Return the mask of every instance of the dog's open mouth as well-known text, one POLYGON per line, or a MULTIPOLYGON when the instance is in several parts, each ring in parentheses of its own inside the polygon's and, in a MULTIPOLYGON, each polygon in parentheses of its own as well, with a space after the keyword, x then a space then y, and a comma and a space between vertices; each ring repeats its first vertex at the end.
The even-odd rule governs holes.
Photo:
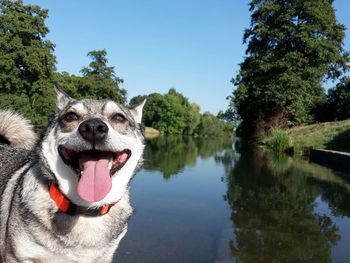
POLYGON ((61 146, 58 151, 63 161, 75 171, 76 171, 79 178, 77 189, 79 196, 86 201, 91 202, 101 201, 109 192, 111 190, 112 186, 111 176, 123 167, 128 160, 131 154, 131 151, 127 149, 119 152, 107 152, 94 150, 78 152, 61 146))

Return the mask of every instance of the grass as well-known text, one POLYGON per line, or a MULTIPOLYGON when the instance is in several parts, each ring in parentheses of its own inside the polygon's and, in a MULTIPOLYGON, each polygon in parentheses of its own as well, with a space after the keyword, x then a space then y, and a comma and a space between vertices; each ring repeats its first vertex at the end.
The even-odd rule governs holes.
POLYGON ((272 149, 275 153, 283 153, 290 149, 292 147, 292 143, 289 135, 286 131, 279 129, 272 129, 271 131, 271 135, 265 139, 263 140, 263 144, 267 146, 272 149))
POLYGON ((323 148, 341 151, 345 151, 350 152, 350 119, 348 120, 333 122, 322 123, 304 126, 296 127, 286 130, 286 131, 293 142, 293 144, 295 151, 299 151, 305 148, 323 148))

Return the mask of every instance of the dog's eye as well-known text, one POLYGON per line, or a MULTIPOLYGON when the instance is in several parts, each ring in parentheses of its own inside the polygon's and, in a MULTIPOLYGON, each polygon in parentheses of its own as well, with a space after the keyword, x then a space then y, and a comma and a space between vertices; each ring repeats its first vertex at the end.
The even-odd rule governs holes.
POLYGON ((75 113, 73 112, 69 112, 65 114, 64 119, 65 122, 71 122, 79 120, 79 116, 75 113))
POLYGON ((119 113, 115 114, 112 118, 113 121, 121 122, 125 122, 126 121, 126 117, 123 115, 119 113))

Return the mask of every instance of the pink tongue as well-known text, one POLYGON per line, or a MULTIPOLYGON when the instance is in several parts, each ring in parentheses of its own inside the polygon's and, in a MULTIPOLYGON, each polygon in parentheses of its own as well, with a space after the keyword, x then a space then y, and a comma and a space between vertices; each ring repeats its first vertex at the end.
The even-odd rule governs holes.
POLYGON ((92 156, 91 154, 81 153, 80 160, 83 165, 83 172, 79 181, 77 188, 78 193, 81 198, 86 201, 90 202, 94 202, 102 200, 109 192, 112 186, 112 182, 110 176, 110 172, 108 168, 108 164, 111 156, 107 154, 96 156, 92 156))

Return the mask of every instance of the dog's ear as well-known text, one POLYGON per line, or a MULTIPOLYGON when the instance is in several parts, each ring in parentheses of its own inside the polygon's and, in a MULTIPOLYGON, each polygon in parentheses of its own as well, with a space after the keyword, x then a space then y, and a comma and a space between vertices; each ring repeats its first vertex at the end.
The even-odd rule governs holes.
POLYGON ((146 97, 140 104, 130 109, 130 111, 134 119, 137 123, 141 123, 142 119, 142 116, 143 108, 147 100, 146 97))
POLYGON ((56 105, 59 110, 62 110, 65 106, 69 105, 67 104, 73 100, 63 89, 56 85, 54 87, 57 97, 56 105))

